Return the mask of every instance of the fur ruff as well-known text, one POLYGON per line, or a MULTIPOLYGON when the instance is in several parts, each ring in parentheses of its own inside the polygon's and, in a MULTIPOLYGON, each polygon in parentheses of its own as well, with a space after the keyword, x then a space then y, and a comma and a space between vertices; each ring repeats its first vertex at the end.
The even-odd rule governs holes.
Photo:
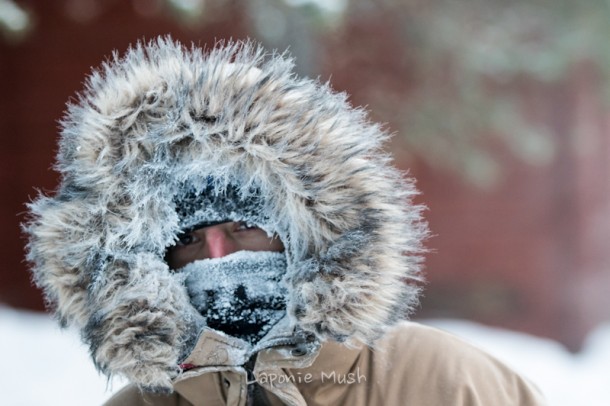
POLYGON ((248 41, 220 44, 206 53, 197 48, 187 49, 165 37, 130 49, 122 59, 116 55, 91 75, 77 103, 69 105, 63 120, 57 166, 62 183, 54 196, 41 196, 29 205, 30 219, 23 227, 29 238, 28 251, 35 282, 44 290, 48 303, 63 324, 80 327, 97 366, 108 375, 122 374, 142 387, 171 390, 171 380, 179 372, 177 366, 197 334, 196 314, 181 281, 168 268, 163 259, 166 247, 173 245, 180 226, 173 198, 186 187, 197 187, 214 178, 216 190, 239 184, 242 195, 256 189, 264 199, 265 217, 273 221, 265 226, 280 235, 287 253, 288 314, 294 324, 325 339, 360 340, 371 345, 386 329, 407 316, 416 304, 426 226, 421 217, 422 208, 411 201, 416 192, 412 182, 391 166, 389 158, 380 148, 389 135, 368 120, 364 111, 350 107, 345 94, 333 92, 328 85, 294 76, 292 60, 284 55, 266 55, 261 47, 248 41))

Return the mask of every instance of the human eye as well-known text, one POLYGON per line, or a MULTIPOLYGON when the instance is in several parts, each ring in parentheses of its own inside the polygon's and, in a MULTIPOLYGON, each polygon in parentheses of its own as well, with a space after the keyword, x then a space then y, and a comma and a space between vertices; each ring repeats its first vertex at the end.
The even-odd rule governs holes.
POLYGON ((197 236, 192 232, 188 232, 190 233, 183 233, 177 236, 177 240, 176 245, 178 247, 182 247, 190 245, 198 242, 199 240, 197 236))

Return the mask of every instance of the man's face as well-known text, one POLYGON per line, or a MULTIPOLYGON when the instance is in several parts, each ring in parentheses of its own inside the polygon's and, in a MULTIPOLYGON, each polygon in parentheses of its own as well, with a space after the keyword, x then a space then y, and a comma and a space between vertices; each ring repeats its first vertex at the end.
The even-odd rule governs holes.
POLYGON ((284 246, 278 237, 268 237, 266 232, 255 226, 251 226, 244 222, 227 222, 211 226, 199 228, 189 232, 181 234, 176 245, 169 248, 166 255, 167 262, 171 269, 179 269, 190 263, 200 259, 219 258, 238 251, 267 251, 280 252, 284 250, 284 246))

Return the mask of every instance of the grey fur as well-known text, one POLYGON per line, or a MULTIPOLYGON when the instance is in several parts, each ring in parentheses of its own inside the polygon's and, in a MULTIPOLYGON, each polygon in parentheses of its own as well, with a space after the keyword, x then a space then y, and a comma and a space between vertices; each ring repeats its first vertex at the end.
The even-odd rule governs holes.
POLYGON ((30 221, 23 227, 29 237, 28 250, 35 282, 44 290, 48 301, 62 323, 80 328, 98 367, 108 374, 123 374, 142 387, 171 390, 171 380, 178 372, 177 365, 198 332, 198 319, 182 283, 162 260, 167 247, 173 244, 180 227, 174 199, 185 187, 198 185, 212 177, 217 191, 238 184, 245 199, 251 189, 264 196, 264 218, 270 220, 266 230, 278 233, 287 250, 288 313, 295 324, 324 338, 357 339, 370 344, 399 319, 405 318, 417 302, 423 240, 427 233, 420 206, 411 204, 416 188, 395 169, 380 148, 388 136, 379 126, 369 122, 364 111, 350 107, 345 94, 333 92, 328 85, 294 76, 292 60, 283 55, 265 55, 261 47, 249 42, 222 43, 205 54, 198 48, 186 49, 166 37, 131 48, 122 59, 116 55, 90 76, 77 104, 70 104, 63 120, 57 169, 61 174, 61 185, 54 197, 41 196, 29 205, 30 221))

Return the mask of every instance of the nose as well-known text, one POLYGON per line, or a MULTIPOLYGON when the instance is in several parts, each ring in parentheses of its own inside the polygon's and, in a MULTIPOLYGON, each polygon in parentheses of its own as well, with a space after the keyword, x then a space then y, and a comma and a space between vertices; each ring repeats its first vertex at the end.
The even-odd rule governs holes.
POLYGON ((206 247, 208 252, 207 253, 207 258, 220 258, 235 252, 239 250, 236 243, 230 236, 229 232, 221 225, 214 226, 208 227, 204 230, 206 247))

